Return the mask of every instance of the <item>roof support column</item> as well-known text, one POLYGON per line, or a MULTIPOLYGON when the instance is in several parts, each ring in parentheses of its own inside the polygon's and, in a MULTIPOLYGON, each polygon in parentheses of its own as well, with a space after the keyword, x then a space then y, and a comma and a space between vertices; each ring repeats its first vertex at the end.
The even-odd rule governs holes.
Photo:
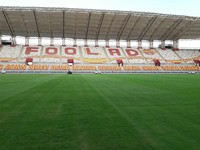
POLYGON ((127 42, 127 48, 131 48, 131 41, 129 39, 127 42))
POLYGON ((152 49, 153 49, 153 41, 149 41, 149 48, 152 49))
POLYGON ((109 40, 105 40, 106 46, 107 47, 109 47, 109 40))
POLYGON ((15 46, 16 44, 16 37, 14 36, 13 35, 12 40, 11 46, 15 46))
POLYGON ((76 47, 77 45, 77 40, 75 39, 73 39, 73 46, 76 47))
POLYGON ((120 41, 118 39, 116 42, 116 47, 119 48, 120 46, 120 41))
POLYGON ((0 47, 2 47, 2 36, 0 36, 0 47))
POLYGON ((138 49, 142 48, 142 41, 138 41, 138 49))
POLYGON ((173 43, 173 48, 179 48, 179 41, 178 40, 174 40, 173 43))
POLYGON ((51 37, 50 40, 50 46, 54 46, 54 38, 51 37))
POLYGON ((179 40, 177 40, 177 48, 179 48, 179 40))
POLYGON ((25 46, 29 46, 29 37, 25 37, 25 46))
POLYGON ((84 47, 88 47, 88 42, 85 38, 84 41, 84 47))
POLYGON ((65 38, 62 38, 62 46, 66 46, 65 42, 65 38))
POLYGON ((161 47, 161 49, 165 49, 165 41, 161 41, 160 49, 161 47))
POLYGON ((99 47, 98 42, 98 40, 95 40, 95 47, 99 47))
POLYGON ((38 39, 38 46, 39 46, 43 45, 41 44, 42 42, 42 38, 40 36, 38 39))

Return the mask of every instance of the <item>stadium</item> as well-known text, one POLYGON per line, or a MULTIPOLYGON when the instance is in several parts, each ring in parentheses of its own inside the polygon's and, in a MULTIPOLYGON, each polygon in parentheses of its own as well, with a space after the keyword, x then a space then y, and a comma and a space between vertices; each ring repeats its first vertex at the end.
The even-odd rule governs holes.
POLYGON ((179 48, 179 39, 200 39, 200 17, 141 12, 91 9, 60 8, 54 7, 16 7, 0 6, 0 83, 1 87, 0 94, 0 150, 13 149, 122 149, 199 149, 200 128, 200 101, 199 86, 200 80, 200 48, 184 49, 179 48), (18 43, 17 38, 21 38, 22 43, 18 43), (6 35, 10 39, 3 39, 6 35), (43 41, 47 39, 47 44, 43 41))

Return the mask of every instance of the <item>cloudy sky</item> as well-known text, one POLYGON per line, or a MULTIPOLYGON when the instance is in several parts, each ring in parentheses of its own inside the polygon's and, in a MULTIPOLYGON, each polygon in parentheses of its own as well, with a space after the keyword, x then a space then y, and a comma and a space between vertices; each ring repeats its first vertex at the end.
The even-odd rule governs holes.
POLYGON ((152 12, 160 13, 173 14, 183 15, 196 16, 200 16, 200 0, 0 0, 0 5, 3 6, 31 6, 38 7, 57 7, 78 8, 99 9, 120 10, 124 10, 152 12))

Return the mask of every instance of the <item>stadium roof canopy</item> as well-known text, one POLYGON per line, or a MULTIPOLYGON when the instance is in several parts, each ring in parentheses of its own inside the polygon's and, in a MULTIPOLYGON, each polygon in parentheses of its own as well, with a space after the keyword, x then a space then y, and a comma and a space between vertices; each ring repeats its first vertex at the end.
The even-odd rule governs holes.
POLYGON ((148 41, 157 40, 167 40, 190 39, 200 38, 200 18, 196 17, 183 16, 177 15, 172 15, 153 13, 142 12, 124 11, 98 10, 83 9, 61 8, 52 8, 30 7, 0 7, 0 35, 22 36, 25 37, 40 37, 63 38, 83 39, 100 40, 108 40, 112 39, 117 40, 150 40, 148 41))

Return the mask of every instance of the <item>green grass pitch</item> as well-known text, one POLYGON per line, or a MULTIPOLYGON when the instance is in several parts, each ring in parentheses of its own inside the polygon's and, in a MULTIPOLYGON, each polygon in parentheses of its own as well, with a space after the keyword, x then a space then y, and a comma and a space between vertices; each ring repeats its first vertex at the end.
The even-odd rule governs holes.
POLYGON ((142 150, 196 150, 200 149, 200 75, 158 75, 139 74, 133 75, 59 75, 53 74, 51 75, 0 75, 0 150, 135 150, 133 149, 142 150))

